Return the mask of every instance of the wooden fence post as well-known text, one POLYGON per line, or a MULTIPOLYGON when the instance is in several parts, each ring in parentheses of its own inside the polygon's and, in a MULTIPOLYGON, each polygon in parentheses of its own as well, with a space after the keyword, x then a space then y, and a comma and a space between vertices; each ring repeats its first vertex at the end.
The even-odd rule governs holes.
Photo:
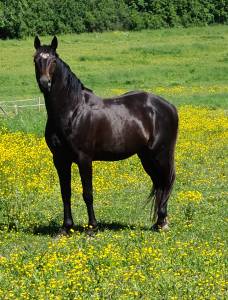
POLYGON ((16 104, 14 106, 16 116, 18 113, 18 106, 16 104))

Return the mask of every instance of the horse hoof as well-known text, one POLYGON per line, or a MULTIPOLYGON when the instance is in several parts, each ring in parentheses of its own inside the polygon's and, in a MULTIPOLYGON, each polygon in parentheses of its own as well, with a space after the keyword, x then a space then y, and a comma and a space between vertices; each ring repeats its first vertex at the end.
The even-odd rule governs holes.
POLYGON ((57 238, 65 236, 68 237, 76 230, 75 225, 74 225, 70 227, 64 227, 60 228, 60 229, 56 236, 57 238))
POLYGON ((167 222, 166 222, 162 224, 159 224, 155 223, 152 227, 151 229, 153 229, 151 230, 157 232, 162 231, 167 231, 169 230, 169 226, 167 222))
POLYGON ((169 227, 168 223, 165 223, 162 227, 161 225, 161 230, 164 231, 169 231, 169 227))
POLYGON ((61 228, 53 237, 54 240, 58 240, 62 238, 62 237, 66 237, 69 236, 68 232, 66 230, 61 228))
POLYGON ((98 230, 98 226, 96 225, 97 226, 93 226, 89 225, 88 229, 86 230, 86 234, 91 237, 95 235, 96 234, 98 230))
POLYGON ((155 223, 156 224, 152 225, 151 230, 155 232, 158 232, 160 228, 159 229, 159 225, 155 223))
POLYGON ((57 236, 57 237, 68 236, 69 236, 70 232, 70 230, 65 228, 61 228, 58 233, 57 236))

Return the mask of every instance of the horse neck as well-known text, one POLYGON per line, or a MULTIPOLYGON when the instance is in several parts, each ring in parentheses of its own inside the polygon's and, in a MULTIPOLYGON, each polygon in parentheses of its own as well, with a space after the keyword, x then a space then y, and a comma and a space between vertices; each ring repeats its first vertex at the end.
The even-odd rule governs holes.
POLYGON ((46 105, 47 113, 50 118, 58 119, 65 118, 72 115, 76 111, 80 105, 82 105, 84 100, 82 96, 82 92, 83 86, 78 78, 72 73, 70 69, 66 67, 64 63, 59 59, 57 63, 57 68, 53 77, 53 85, 50 93, 44 95, 46 105))

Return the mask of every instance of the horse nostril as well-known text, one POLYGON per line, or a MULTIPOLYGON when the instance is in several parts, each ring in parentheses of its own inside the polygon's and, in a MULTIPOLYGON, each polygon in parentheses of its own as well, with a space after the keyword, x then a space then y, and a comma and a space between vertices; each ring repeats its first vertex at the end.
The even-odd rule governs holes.
POLYGON ((51 80, 46 76, 41 76, 40 81, 41 86, 45 89, 50 89, 51 85, 51 80))

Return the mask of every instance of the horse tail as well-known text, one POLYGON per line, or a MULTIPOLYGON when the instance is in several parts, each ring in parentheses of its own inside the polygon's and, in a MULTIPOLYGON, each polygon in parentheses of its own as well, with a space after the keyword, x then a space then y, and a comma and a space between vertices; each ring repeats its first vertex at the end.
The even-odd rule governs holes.
POLYGON ((163 180, 159 180, 159 178, 155 178, 157 179, 153 184, 151 191, 148 197, 148 202, 151 202, 151 208, 150 217, 153 222, 157 222, 158 213, 158 209, 165 206, 166 205, 172 190, 174 181, 175 181, 175 169, 174 164, 172 161, 172 166, 170 170, 168 178, 164 181, 163 180))

